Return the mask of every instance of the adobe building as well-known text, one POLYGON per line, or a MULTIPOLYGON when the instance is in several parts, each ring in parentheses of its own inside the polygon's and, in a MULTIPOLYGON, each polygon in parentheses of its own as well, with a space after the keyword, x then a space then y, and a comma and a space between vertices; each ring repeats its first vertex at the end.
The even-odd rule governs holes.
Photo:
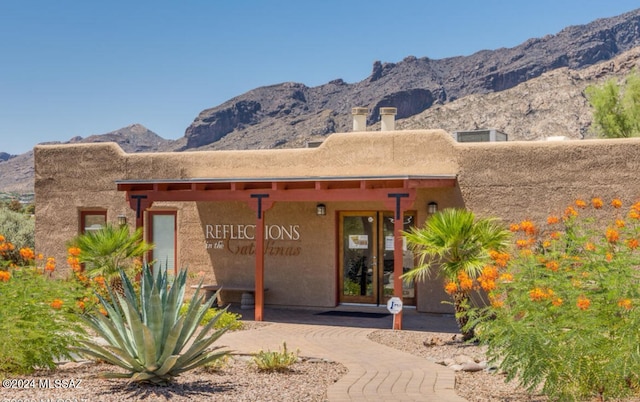
MULTIPOLYGON (((319 147, 296 149, 127 154, 115 143, 60 145, 42 145, 35 147, 36 245, 38 252, 66 262, 66 242, 79 233, 96 228, 107 222, 143 227, 147 240, 157 245, 149 259, 164 269, 188 268, 192 274, 201 273, 206 284, 217 284, 230 289, 254 288, 256 319, 262 319, 262 306, 332 307, 348 303, 384 305, 391 295, 402 296, 405 306, 414 306, 420 312, 450 312, 439 277, 413 285, 397 280, 400 274, 413 267, 414 258, 403 243, 401 231, 423 223, 433 211, 446 208, 467 208, 482 216, 496 216, 510 223, 527 218, 543 220, 551 213, 557 213, 577 198, 619 198, 633 202, 639 197, 640 139, 474 143, 456 141, 444 130, 393 131, 393 113, 383 113, 383 132, 366 131, 356 109, 353 132, 330 135, 319 147)), ((229 292, 224 299, 237 302, 240 297, 229 292)), ((193 285, 201 278, 191 278, 193 285)))

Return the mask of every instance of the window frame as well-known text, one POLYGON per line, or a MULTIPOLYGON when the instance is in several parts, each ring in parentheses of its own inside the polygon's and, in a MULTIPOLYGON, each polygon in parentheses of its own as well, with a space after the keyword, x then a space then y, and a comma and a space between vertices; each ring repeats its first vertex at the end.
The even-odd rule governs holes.
MULTIPOLYGON (((178 259, 178 249, 177 245, 178 241, 177 236, 177 211, 173 210, 149 210, 147 213, 147 223, 148 221, 146 237, 147 242, 153 244, 154 242, 153 234, 154 226, 154 216, 160 216, 165 215, 173 217, 173 252, 174 256, 173 263, 173 276, 177 275, 178 269, 177 265, 178 259)), ((154 248, 148 254, 148 261, 150 262, 154 261, 154 248)))
POLYGON ((104 222, 105 226, 108 223, 107 218, 107 210, 103 209, 87 210, 80 210, 79 224, 78 231, 79 234, 86 234, 86 219, 88 215, 103 216, 104 218, 104 222))

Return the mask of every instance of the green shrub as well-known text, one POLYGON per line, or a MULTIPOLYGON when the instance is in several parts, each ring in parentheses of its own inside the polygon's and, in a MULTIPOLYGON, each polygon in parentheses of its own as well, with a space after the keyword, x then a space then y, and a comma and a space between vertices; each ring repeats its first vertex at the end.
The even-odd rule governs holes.
POLYGON ((224 368, 228 366, 230 359, 229 355, 226 355, 218 359, 208 363, 203 366, 203 370, 206 372, 210 373, 214 373, 222 371, 224 368))
POLYGON ((286 371, 290 369, 290 366, 297 362, 298 358, 298 352, 288 352, 286 342, 283 342, 283 347, 282 351, 261 351, 256 354, 253 359, 259 370, 271 372, 276 371, 286 371))
MULTIPOLYGON (((241 320, 242 316, 236 313, 226 311, 226 309, 218 309, 213 307, 208 309, 200 321, 199 325, 206 325, 215 317, 219 314, 216 323, 214 324, 214 328, 226 328, 231 331, 243 329, 243 324, 241 320)), ((189 310, 189 302, 187 302, 180 308, 180 314, 183 315, 189 310)))
POLYGON ((19 250, 27 247, 33 249, 35 244, 35 224, 34 219, 27 215, 9 210, 5 208, 0 208, 0 235, 3 235, 14 246, 14 250, 6 250, 4 259, 16 263, 20 263, 19 250))
POLYGON ((137 228, 132 234, 128 226, 116 226, 107 223, 102 229, 81 234, 72 239, 68 244, 68 250, 76 249, 77 264, 85 264, 85 275, 89 278, 103 278, 106 282, 119 291, 122 285, 120 279, 120 272, 124 271, 130 279, 139 275, 141 268, 140 259, 154 247, 143 240, 143 228, 137 228))
POLYGON ((554 400, 606 399, 624 397, 638 392, 640 388, 640 275, 640 203, 636 203, 626 213, 621 210, 621 200, 612 200, 612 208, 607 208, 602 200, 594 198, 590 206, 580 200, 566 210, 563 217, 550 216, 546 225, 539 226, 528 220, 512 226, 512 230, 519 233, 514 254, 489 294, 493 304, 484 314, 492 318, 480 324, 478 337, 488 345, 489 356, 507 373, 507 380, 515 379, 530 390, 540 389, 554 400))
POLYGON ((360 284, 348 279, 345 279, 343 284, 344 288, 343 293, 345 295, 359 295, 361 290, 361 288, 360 284))
POLYGON ((27 374, 38 368, 54 369, 56 358, 69 358, 69 348, 75 345, 84 335, 84 331, 78 320, 76 300, 80 292, 73 282, 57 279, 51 279, 40 270, 34 267, 23 267, 0 271, 0 334, 0 374, 27 374))

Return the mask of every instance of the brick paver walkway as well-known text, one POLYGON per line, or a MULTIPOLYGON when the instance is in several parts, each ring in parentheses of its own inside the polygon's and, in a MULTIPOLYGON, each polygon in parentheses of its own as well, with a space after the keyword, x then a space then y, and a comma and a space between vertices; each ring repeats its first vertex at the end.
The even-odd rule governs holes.
MULTIPOLYGON (((363 328, 362 322, 357 322, 360 327, 329 325, 324 321, 322 325, 290 323, 296 319, 288 313, 269 312, 264 314, 268 322, 270 317, 287 316, 290 322, 276 322, 252 331, 238 331, 224 334, 219 343, 239 353, 253 353, 263 350, 279 350, 284 340, 290 350, 299 349, 302 356, 327 359, 341 363, 347 367, 348 373, 328 389, 328 400, 332 402, 353 401, 465 401, 454 393, 455 373, 449 369, 426 360, 379 344, 369 340, 366 335, 376 328, 363 328)), ((307 315, 301 314, 298 321, 305 321, 307 315)), ((346 325, 350 322, 343 320, 340 324, 346 325)))

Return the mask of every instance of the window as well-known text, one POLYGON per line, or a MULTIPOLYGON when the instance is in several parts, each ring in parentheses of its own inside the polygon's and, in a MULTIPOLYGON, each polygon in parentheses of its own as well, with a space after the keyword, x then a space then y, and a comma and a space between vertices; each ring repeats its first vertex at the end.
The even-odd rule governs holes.
POLYGON ((99 230, 106 225, 107 210, 94 210, 90 211, 80 211, 80 224, 79 233, 83 234, 88 232, 95 231, 99 230))
POLYGON ((151 253, 151 260, 153 263, 153 270, 159 269, 168 271, 169 274, 176 274, 176 268, 175 264, 176 260, 176 213, 173 211, 149 211, 149 219, 150 225, 149 230, 149 242, 154 244, 155 246, 151 253))

